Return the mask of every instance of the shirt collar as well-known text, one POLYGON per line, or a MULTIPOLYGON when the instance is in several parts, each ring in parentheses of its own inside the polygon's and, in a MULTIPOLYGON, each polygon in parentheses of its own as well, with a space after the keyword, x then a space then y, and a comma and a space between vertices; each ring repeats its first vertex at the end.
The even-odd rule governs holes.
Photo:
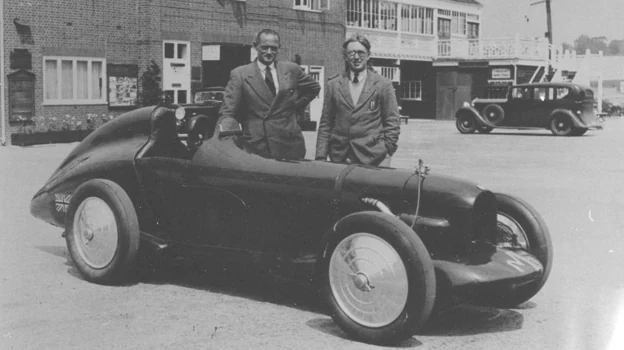
MULTIPOLYGON (((257 64, 260 70, 260 71, 264 73, 267 66, 266 65, 262 63, 258 60, 257 59, 257 64)), ((275 71, 276 67, 275 66, 275 61, 268 66, 269 68, 270 66, 271 70, 275 71)))
MULTIPOLYGON (((364 71, 358 72, 358 81, 361 82, 365 80, 367 76, 367 69, 362 70, 364 71)), ((349 77, 351 82, 353 82, 353 77, 354 79, 355 74, 353 71, 349 71, 349 77)))

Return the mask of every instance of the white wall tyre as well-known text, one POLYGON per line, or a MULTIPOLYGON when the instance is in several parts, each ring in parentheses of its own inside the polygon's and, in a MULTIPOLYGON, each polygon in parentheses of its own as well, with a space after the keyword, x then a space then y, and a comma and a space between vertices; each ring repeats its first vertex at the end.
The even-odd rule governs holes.
POLYGON ((321 263, 323 295, 328 302, 332 317, 339 327, 351 337, 364 342, 378 344, 387 344, 399 342, 411 336, 425 324, 431 313, 435 300, 436 285, 433 264, 426 248, 420 239, 411 228, 397 218, 378 212, 362 212, 349 215, 340 221, 328 242, 327 248, 321 263))
POLYGON ((125 282, 134 271, 140 240, 138 219, 133 204, 124 190, 111 180, 95 179, 86 182, 78 187, 72 196, 66 219, 66 241, 69 252, 77 269, 86 280, 94 283, 111 285, 125 282))

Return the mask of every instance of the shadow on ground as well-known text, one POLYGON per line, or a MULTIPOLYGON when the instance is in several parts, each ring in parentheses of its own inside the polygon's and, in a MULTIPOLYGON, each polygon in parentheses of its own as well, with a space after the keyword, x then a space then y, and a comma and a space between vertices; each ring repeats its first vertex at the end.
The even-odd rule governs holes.
MULTIPOLYGON (((200 264, 188 259, 175 258, 160 261, 157 267, 145 265, 140 268, 135 283, 154 284, 169 284, 250 299, 261 302, 266 302, 324 315, 330 315, 316 289, 311 285, 287 280, 277 279, 268 272, 246 265, 224 267, 217 265, 200 264)), ((416 336, 393 346, 399 348, 410 348, 424 345, 421 341, 417 340, 418 336, 459 336, 512 331, 522 328, 523 316, 514 310, 466 305, 461 305, 449 309, 431 317, 427 324, 416 336)), ((320 332, 340 338, 352 340, 327 316, 307 320, 306 325, 320 332)), ((37 249, 63 259, 69 274, 78 279, 84 279, 74 266, 66 248, 62 246, 39 246, 37 249)), ((534 303, 528 302, 521 305, 516 309, 529 309, 535 307, 534 303)))

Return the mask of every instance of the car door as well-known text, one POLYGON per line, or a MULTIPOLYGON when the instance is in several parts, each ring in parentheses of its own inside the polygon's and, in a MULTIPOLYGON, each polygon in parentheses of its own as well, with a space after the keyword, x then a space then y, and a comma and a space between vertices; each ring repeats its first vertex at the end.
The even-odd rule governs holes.
POLYGON ((531 94, 528 88, 519 86, 511 88, 508 100, 505 106, 505 117, 500 125, 502 126, 517 127, 522 126, 526 117, 528 106, 531 102, 531 94))
POLYGON ((552 89, 542 86, 538 87, 534 87, 532 93, 531 108, 526 112, 525 125, 527 127, 545 127, 553 105, 552 96, 552 89))
POLYGON ((183 218, 188 203, 184 192, 186 184, 186 180, 189 164, 189 160, 171 157, 151 156, 149 157, 139 158, 135 159, 135 169, 137 173, 146 204, 151 210, 155 216, 156 224, 156 229, 160 234, 164 234, 163 238, 170 239, 174 241, 182 241, 181 235, 187 228, 183 218))

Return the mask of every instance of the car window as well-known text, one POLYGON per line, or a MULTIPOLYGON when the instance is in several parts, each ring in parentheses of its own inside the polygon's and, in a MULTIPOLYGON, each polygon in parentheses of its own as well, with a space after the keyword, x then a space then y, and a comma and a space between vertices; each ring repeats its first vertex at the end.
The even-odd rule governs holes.
POLYGON ((526 87, 518 87, 512 89, 512 98, 514 99, 518 99, 527 100, 531 98, 530 89, 526 87))
POLYGON ((223 101, 223 92, 215 91, 205 91, 201 92, 197 92, 195 95, 194 102, 196 103, 200 103, 206 101, 223 101))
POLYGON ((592 100, 594 97, 593 91, 591 89, 588 89, 584 90, 584 96, 586 100, 592 100))
POLYGON ((544 101, 548 99, 549 99, 547 94, 548 90, 547 88, 543 87, 535 87, 533 91, 533 98, 536 100, 544 101))
POLYGON ((569 98, 569 88, 565 87, 559 87, 557 88, 556 89, 556 99, 560 99, 569 98))

